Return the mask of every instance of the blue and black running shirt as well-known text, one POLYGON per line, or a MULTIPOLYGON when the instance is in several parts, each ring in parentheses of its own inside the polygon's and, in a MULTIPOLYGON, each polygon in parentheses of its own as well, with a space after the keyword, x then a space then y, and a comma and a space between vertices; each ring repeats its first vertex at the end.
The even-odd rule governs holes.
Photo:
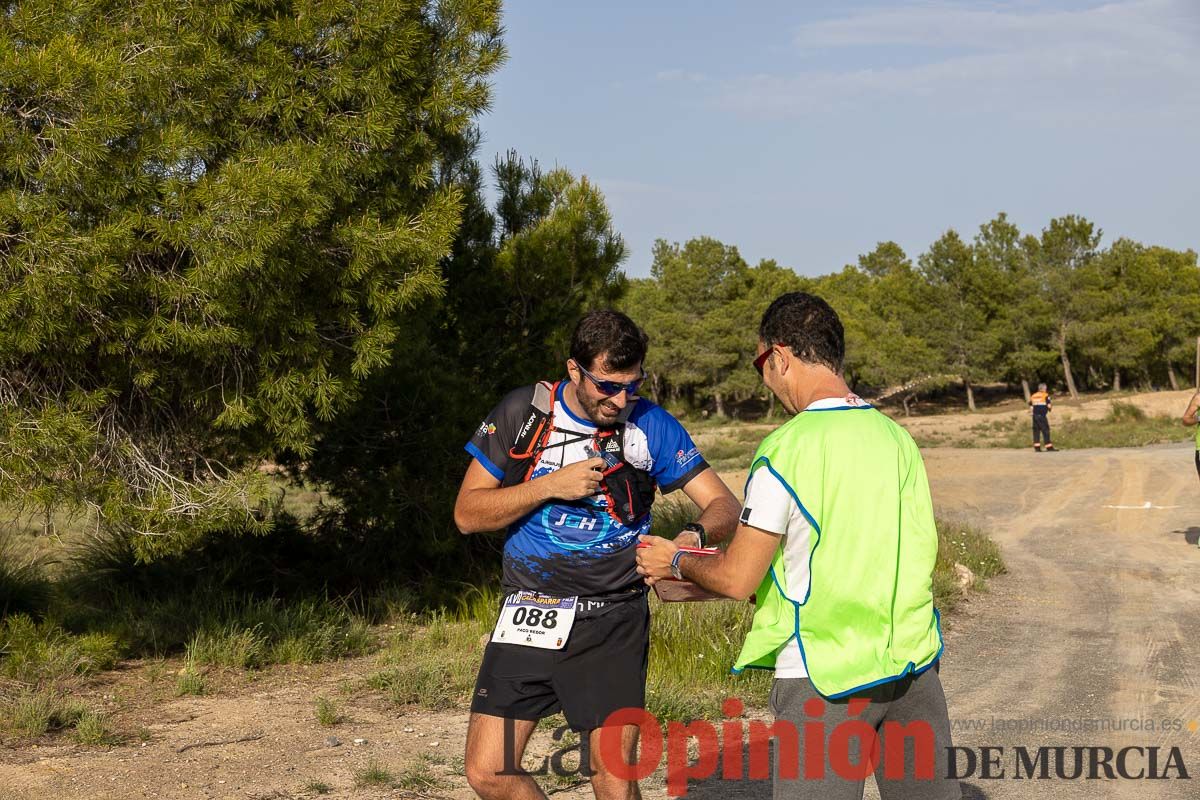
MULTIPOLYGON (((642 586, 642 578, 636 573, 635 552, 638 536, 650 532, 650 517, 633 530, 610 517, 603 495, 573 501, 553 500, 513 523, 508 530, 503 556, 503 586, 506 591, 531 590, 554 596, 604 597, 642 586)), ((630 398, 636 404, 624 424, 624 459, 636 468, 650 473, 664 495, 680 488, 709 466, 682 425, 663 409, 645 398, 630 398)), ((519 428, 527 417, 535 387, 529 386, 511 392, 495 407, 464 448, 497 479, 502 481, 519 428)), ((573 414, 562 399, 563 382, 554 396, 553 431, 531 475, 531 480, 587 458, 586 447, 597 447, 593 437, 556 446, 560 443, 598 432, 594 424, 573 414)))

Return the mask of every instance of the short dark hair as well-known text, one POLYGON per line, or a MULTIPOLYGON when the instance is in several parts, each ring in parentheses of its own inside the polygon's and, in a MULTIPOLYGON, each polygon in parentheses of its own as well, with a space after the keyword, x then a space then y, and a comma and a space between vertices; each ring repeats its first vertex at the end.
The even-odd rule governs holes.
POLYGON ((805 362, 824 365, 840 375, 844 360, 844 329, 837 314, 828 303, 819 297, 805 292, 790 292, 777 297, 764 313, 759 327, 759 338, 765 345, 780 345, 789 347, 797 358, 805 362))
POLYGON ((593 370, 595 358, 605 355, 604 368, 609 371, 621 371, 630 370, 642 364, 647 350, 648 337, 627 315, 614 310, 599 310, 589 312, 580 319, 573 333, 570 349, 570 357, 585 369, 593 370))

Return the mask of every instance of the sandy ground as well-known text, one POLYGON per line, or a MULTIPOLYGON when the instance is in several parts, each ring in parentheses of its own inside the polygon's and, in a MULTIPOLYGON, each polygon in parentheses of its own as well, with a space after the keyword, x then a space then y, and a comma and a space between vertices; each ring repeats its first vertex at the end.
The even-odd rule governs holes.
MULTIPOLYGON (((1009 779, 965 781, 965 797, 1200 798, 1200 547, 1200 490, 1189 446, 1035 454, 1021 450, 927 450, 925 456, 938 508, 986 527, 1000 544, 1011 571, 969 602, 948 627, 942 673, 958 745, 1006 747, 1009 779), (1193 781, 1012 781, 1013 748, 1017 746, 1149 746, 1179 747, 1193 781), (1169 730, 1137 730, 1129 720, 1163 722, 1169 730), (1093 733, 1069 728, 1106 726, 1093 733)), ((170 695, 171 677, 134 663, 95 682, 88 700, 111 704, 123 731, 144 728, 149 740, 110 748, 84 747, 59 739, 0 750, 0 800, 140 798, 293 798, 318 796, 303 787, 314 779, 333 787, 327 798, 417 797, 466 799, 473 796, 461 775, 466 714, 396 710, 378 696, 359 693, 341 701, 339 687, 373 670, 368 658, 306 668, 278 668, 254 677, 228 676, 215 696, 179 699, 170 695), (442 786, 418 790, 354 788, 354 772, 374 759, 397 775, 422 759, 442 786), (312 706, 317 694, 340 699, 347 720, 330 729, 317 725, 312 706)), ((710 800, 769 800, 767 783, 707 781, 692 785, 689 796, 710 800)), ((534 738, 529 764, 557 748, 546 730, 534 738)), ((550 786, 558 797, 590 798, 587 788, 564 781, 550 786)), ((665 796, 661 772, 643 784, 647 797, 665 796)), ((1179 413, 1179 398, 1163 396, 1163 413, 1179 413)))

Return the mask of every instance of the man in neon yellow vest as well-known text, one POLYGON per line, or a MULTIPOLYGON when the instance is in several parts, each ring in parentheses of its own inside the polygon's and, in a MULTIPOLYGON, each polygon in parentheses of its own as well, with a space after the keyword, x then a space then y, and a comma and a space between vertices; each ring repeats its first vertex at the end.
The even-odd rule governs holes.
POLYGON ((920 453, 908 432, 852 393, 842 377, 844 335, 839 317, 824 300, 801 291, 777 297, 761 318, 756 366, 766 385, 794 417, 764 439, 754 457, 739 526, 727 551, 715 556, 687 555, 668 540, 644 536, 638 563, 648 582, 681 577, 730 598, 756 597, 756 612, 734 671, 760 667, 776 671, 770 701, 777 720, 805 730, 803 766, 797 771, 782 754, 776 769, 775 798, 860 799, 866 774, 874 770, 883 800, 960 798, 958 782, 947 778, 946 754, 951 742, 946 703, 937 672, 942 643, 931 587, 938 545, 931 498, 920 453), (858 731, 875 730, 870 741, 849 737, 849 753, 837 753, 839 724, 850 723, 858 731), (811 741, 805 723, 823 725, 825 741, 811 741))

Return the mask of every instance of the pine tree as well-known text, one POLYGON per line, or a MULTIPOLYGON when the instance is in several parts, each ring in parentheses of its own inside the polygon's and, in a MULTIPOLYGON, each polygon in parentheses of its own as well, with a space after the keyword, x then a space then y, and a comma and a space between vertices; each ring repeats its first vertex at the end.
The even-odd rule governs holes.
POLYGON ((955 231, 949 230, 919 258, 920 271, 927 284, 926 312, 928 323, 927 340, 940 355, 944 371, 959 377, 965 388, 969 410, 975 411, 974 384, 993 377, 1002 342, 995 322, 1003 305, 997 301, 1004 281, 1003 275, 988 260, 976 260, 974 250, 963 241, 955 231))
POLYGON ((1081 297, 1080 289, 1088 267, 1095 257, 1102 234, 1089 220, 1073 215, 1052 219, 1038 240, 1028 239, 1027 244, 1041 295, 1050 306, 1052 323, 1048 343, 1058 354, 1068 391, 1072 398, 1078 398, 1078 391, 1070 359, 1070 355, 1083 326, 1095 311, 1081 297))
POLYGON ((410 313, 443 292, 438 262, 448 251, 459 219, 460 193, 433 180, 440 140, 465 131, 489 100, 487 78, 503 59, 496 0, 401 2, 397 0, 260 0, 249 2, 26 0, 0 9, 0 346, 0 501, 39 506, 88 505, 106 526, 139 533, 146 554, 213 528, 251 523, 257 464, 284 451, 303 457, 312 451, 315 420, 328 420, 356 398, 361 382, 389 362, 410 313))

